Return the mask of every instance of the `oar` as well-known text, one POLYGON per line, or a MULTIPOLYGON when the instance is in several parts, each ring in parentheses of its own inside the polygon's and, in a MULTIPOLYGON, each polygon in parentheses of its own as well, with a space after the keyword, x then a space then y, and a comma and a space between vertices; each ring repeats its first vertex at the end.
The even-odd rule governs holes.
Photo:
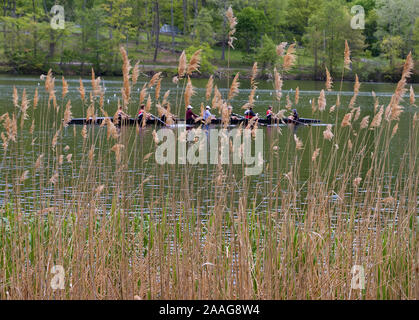
POLYGON ((156 119, 162 123, 166 126, 170 126, 169 125, 161 120, 161 119, 150 113, 149 114, 155 119, 156 119))

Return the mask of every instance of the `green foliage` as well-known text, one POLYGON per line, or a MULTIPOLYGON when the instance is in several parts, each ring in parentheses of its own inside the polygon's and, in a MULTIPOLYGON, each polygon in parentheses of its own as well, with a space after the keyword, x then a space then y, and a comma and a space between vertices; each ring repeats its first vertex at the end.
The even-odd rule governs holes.
POLYGON ((251 7, 246 7, 237 15, 238 23, 236 27, 237 31, 235 35, 237 38, 238 48, 244 49, 248 53, 249 53, 259 46, 261 39, 262 34, 268 31, 268 22, 266 17, 263 11, 255 9, 251 7))
POLYGON ((278 56, 276 52, 276 47, 273 41, 270 37, 265 34, 262 39, 262 44, 260 48, 259 49, 258 47, 256 59, 257 57, 257 62, 261 65, 262 71, 263 72, 267 67, 272 68, 276 64, 278 60, 278 56))
POLYGON ((210 61, 214 59, 214 52, 211 48, 208 43, 202 43, 198 45, 194 45, 190 46, 185 50, 188 61, 192 57, 193 53, 200 49, 202 50, 201 53, 201 59, 200 66, 201 66, 199 69, 201 73, 213 73, 215 70, 215 68, 210 61))
POLYGON ((386 58, 389 60, 391 69, 394 68, 394 64, 396 59, 401 56, 401 50, 403 45, 403 41, 401 37, 399 36, 394 36, 388 35, 386 36, 385 36, 380 45, 383 52, 386 58))
POLYGON ((213 19, 209 10, 203 8, 199 13, 198 17, 196 18, 195 25, 195 32, 197 39, 201 42, 205 42, 211 45, 214 43, 214 32, 212 26, 213 19))
POLYGON ((419 59, 419 16, 416 20, 414 29, 413 33, 414 47, 415 54, 418 59, 419 59))

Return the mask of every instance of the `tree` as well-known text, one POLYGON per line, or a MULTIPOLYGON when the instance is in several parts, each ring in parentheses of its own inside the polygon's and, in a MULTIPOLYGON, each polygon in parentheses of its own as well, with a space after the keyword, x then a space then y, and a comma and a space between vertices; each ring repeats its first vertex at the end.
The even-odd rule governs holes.
POLYGON ((266 17, 263 11, 255 9, 251 7, 246 7, 237 15, 238 23, 236 27, 237 31, 235 35, 237 38, 238 47, 246 50, 248 54, 252 52, 254 48, 258 47, 260 43, 262 34, 264 34, 268 28, 268 22, 266 17))
POLYGON ((213 20, 210 12, 208 9, 202 8, 199 13, 194 24, 195 24, 195 34, 197 38, 198 41, 202 42, 206 42, 211 45, 214 43, 214 32, 212 26, 212 24, 213 20))
POLYGON ((413 31, 416 19, 419 15, 419 6, 417 0, 377 0, 377 31, 375 34, 379 40, 383 40, 387 35, 394 36, 401 36, 401 38, 407 42, 404 52, 406 55, 413 47, 413 31))
POLYGON ((414 29, 413 33, 414 47, 415 54, 418 59, 419 59, 419 16, 416 20, 414 29))
POLYGON ((350 25, 351 17, 347 8, 341 0, 330 0, 325 2, 314 12, 309 20, 309 25, 306 30, 310 36, 304 38, 308 47, 312 49, 315 58, 314 65, 314 69, 317 70, 317 61, 319 51, 325 67, 327 65, 332 74, 335 67, 342 64, 343 58, 345 40, 348 40, 353 56, 364 48, 364 37, 361 30, 353 30, 350 25))
POLYGON ((396 36, 386 35, 382 41, 380 45, 383 52, 386 58, 389 59, 390 64, 390 68, 393 69, 395 65, 395 60, 400 57, 401 53, 401 50, 403 46, 403 41, 401 37, 400 36, 396 36))
POLYGON ((275 66, 278 60, 278 56, 276 52, 276 46, 271 38, 265 34, 262 39, 262 43, 261 47, 258 48, 256 57, 257 61, 262 67, 262 74, 266 68, 275 66))

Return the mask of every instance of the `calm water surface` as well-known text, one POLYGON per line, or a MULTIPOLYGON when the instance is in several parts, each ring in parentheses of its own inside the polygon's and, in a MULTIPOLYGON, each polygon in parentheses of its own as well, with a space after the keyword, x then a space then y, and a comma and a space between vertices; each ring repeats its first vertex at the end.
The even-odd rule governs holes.
MULTIPOLYGON (((325 112, 312 115, 311 100, 318 98, 320 90, 324 88, 324 82, 302 81, 284 81, 281 109, 283 110, 288 93, 294 102, 295 90, 298 86, 301 94, 297 108, 301 118, 319 118, 323 124, 297 128, 296 132, 283 125, 280 130, 274 127, 261 127, 264 131, 264 159, 268 162, 273 153, 272 146, 277 146, 276 156, 281 157, 281 153, 290 143, 294 143, 293 137, 294 133, 305 143, 311 135, 323 139, 322 133, 325 129, 324 124, 335 123, 337 116, 340 122, 344 114, 348 112, 348 103, 353 94, 353 83, 343 83, 341 97, 341 107, 334 113, 325 112)), ((33 164, 39 154, 52 147, 48 143, 32 138, 42 134, 43 126, 38 124, 42 108, 46 108, 47 95, 44 89, 44 83, 38 77, 0 75, 0 114, 13 111, 12 97, 14 85, 18 90, 20 98, 24 88, 31 100, 37 87, 40 95, 39 108, 32 114, 37 124, 33 136, 28 129, 20 143, 23 151, 16 154, 7 153, 6 157, 16 157, 13 168, 8 165, 2 150, 0 181, 0 206, 11 198, 5 199, 6 190, 12 186, 11 175, 18 169, 22 171, 33 168, 33 164)), ((177 166, 160 167, 156 175, 154 158, 150 158, 146 165, 141 163, 144 156, 154 150, 152 135, 153 127, 146 127, 137 132, 135 126, 122 129, 121 134, 126 137, 126 146, 129 150, 130 158, 128 170, 134 185, 153 171, 155 176, 151 181, 144 184, 145 191, 144 202, 138 205, 142 212, 160 209, 153 201, 162 187, 170 194, 175 183, 181 185, 185 168, 177 166)), ((374 100, 371 91, 375 92, 381 104, 387 105, 397 84, 379 83, 362 83, 356 106, 361 106, 361 118, 367 115, 372 119, 374 115, 374 100)), ((204 213, 209 211, 213 205, 210 194, 213 191, 204 189, 214 177, 215 166, 209 165, 189 166, 189 183, 196 185, 195 195, 200 199, 200 211, 204 213)), ((260 175, 252 177, 250 183, 251 196, 257 205, 257 210, 264 210, 270 195, 265 192, 270 184, 275 185, 285 172, 279 169, 272 174, 264 172, 260 175)), ((391 143, 392 164, 396 168, 404 149, 404 144, 409 136, 408 121, 418 109, 404 102, 405 111, 401 117, 398 133, 391 143)), ((26 184, 22 186, 22 204, 27 204, 27 209, 31 211, 31 202, 35 197, 41 201, 58 203, 65 200, 55 195, 52 187, 42 186, 43 194, 39 194, 40 185, 26 184)), ((63 138, 58 142, 63 146, 69 145, 74 163, 86 156, 79 152, 84 149, 81 134, 82 126, 70 126, 63 131, 63 138)), ((102 82, 105 89, 105 110, 112 116, 116 110, 118 100, 121 96, 122 78, 109 78, 105 77, 102 82)), ((277 111, 277 104, 274 100, 273 81, 259 81, 254 111, 263 117, 267 107, 271 103, 277 111)), ((68 78, 69 92, 66 98, 71 100, 73 117, 83 117, 86 113, 86 107, 82 104, 78 90, 79 84, 78 78, 68 78)), ((177 103, 181 96, 182 84, 177 87, 168 79, 162 82, 161 96, 167 90, 171 89, 170 100, 173 112, 183 118, 184 107, 177 103)), ((249 81, 241 81, 240 92, 232 102, 235 113, 243 114, 242 106, 247 102, 250 91, 249 81)), ((196 88, 196 95, 191 98, 195 113, 199 113, 201 101, 205 104, 205 86, 208 81, 201 79, 193 79, 193 84, 196 88)), ((306 146, 300 168, 300 179, 302 183, 308 178, 308 169, 312 151, 306 146)), ((326 92, 327 110, 336 102, 337 91, 326 92)), ((138 101, 141 88, 147 79, 142 78, 133 90, 132 98, 138 101)), ((57 75, 56 84, 56 93, 59 105, 63 108, 61 98, 61 79, 57 75)), ((221 92, 225 97, 228 91, 226 81, 215 81, 221 92)), ((88 130, 95 130, 95 136, 106 135, 106 129, 91 125, 88 130)), ((63 167, 64 174, 71 175, 70 179, 77 179, 77 174, 69 167, 63 167)), ((105 154, 111 145, 96 145, 97 152, 105 154)), ((129 110, 130 115, 136 115, 138 104, 132 103, 129 110)), ((90 79, 83 79, 86 91, 90 90, 90 79)), ((321 151, 326 155, 334 145, 330 144, 321 151)), ((127 195, 136 197, 135 190, 127 190, 127 195)), ((63 193, 69 195, 73 192, 71 185, 63 193)), ((116 169, 110 163, 103 171, 116 169)), ((49 128, 48 134, 54 135, 56 129, 49 128)), ((415 92, 419 92, 419 84, 413 84, 415 92)), ((52 121, 54 115, 52 111, 48 121, 52 121)), ((235 174, 242 174, 240 166, 235 174)), ((241 187, 237 185, 236 192, 241 192, 241 187)), ((366 162, 364 174, 369 167, 366 162)), ((104 200, 109 207, 112 202, 104 200)), ((284 164, 283 169, 292 165, 284 164)), ((153 106, 151 112, 157 114, 153 106)), ((340 87, 338 82, 335 87, 340 87)), ((109 179, 110 175, 104 175, 109 179)))

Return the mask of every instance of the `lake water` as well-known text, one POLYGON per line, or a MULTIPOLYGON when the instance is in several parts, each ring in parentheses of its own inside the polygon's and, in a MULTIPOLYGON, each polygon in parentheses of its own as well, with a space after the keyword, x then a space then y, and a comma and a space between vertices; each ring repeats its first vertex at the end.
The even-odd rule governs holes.
MULTIPOLYGON (((53 109, 47 110, 46 100, 48 96, 44 89, 44 82, 37 77, 0 75, 0 115, 15 109, 12 102, 13 86, 17 88, 20 98, 24 88, 30 100, 38 87, 40 96, 38 109, 29 111, 30 116, 18 140, 18 145, 5 154, 1 146, 0 205, 19 197, 20 204, 29 211, 33 209, 34 199, 42 203, 44 208, 52 204, 59 205, 75 199, 73 191, 87 192, 98 185, 105 184, 108 192, 101 193, 105 207, 110 208, 112 201, 109 188, 121 188, 114 180, 115 164, 106 160, 114 143, 106 140, 106 128, 88 126, 89 136, 86 142, 81 135, 82 126, 71 126, 64 128, 56 149, 65 156, 72 153, 72 163, 66 162, 60 170, 61 188, 59 193, 52 185, 45 183, 54 172, 52 159, 46 160, 51 166, 45 177, 40 177, 32 170, 39 154, 52 154, 50 142, 46 137, 53 137, 58 128, 54 124, 55 113, 53 109), (88 150, 92 143, 95 149, 95 160, 102 168, 95 168, 94 181, 87 179, 88 175, 78 165, 86 159, 87 155, 83 150, 88 150), (20 185, 17 193, 13 178, 21 175, 26 169, 35 179, 29 179, 20 185), (29 132, 31 120, 35 118, 35 129, 33 133, 29 132)), ((323 133, 327 123, 339 123, 348 111, 349 101, 353 95, 353 83, 343 82, 341 96, 341 105, 334 113, 329 113, 329 107, 336 103, 337 91, 326 92, 327 111, 312 113, 310 100, 318 98, 320 90, 324 88, 324 82, 284 81, 281 109, 285 106, 287 93, 294 102, 295 90, 299 86, 300 98, 297 107, 300 117, 320 119, 322 124, 298 128, 280 127, 260 127, 263 131, 265 169, 261 174, 249 178, 248 200, 259 210, 269 207, 270 192, 288 171, 297 165, 302 194, 304 194, 304 183, 309 177, 309 167, 314 146, 309 141, 321 140, 323 162, 327 161, 329 152, 335 143, 323 143, 323 133), (296 164, 291 161, 290 144, 294 144, 294 133, 304 144, 300 163, 296 164), (287 152, 287 156, 282 158, 283 152, 287 152)), ((155 163, 153 155, 145 162, 143 157, 155 151, 152 133, 154 128, 150 126, 138 130, 134 127, 126 127, 121 130, 121 140, 125 144, 126 167, 122 168, 130 178, 122 194, 133 203, 132 211, 137 212, 160 211, 161 204, 155 202, 164 198, 178 202, 175 206, 182 207, 182 198, 193 197, 198 210, 204 214, 210 211, 216 200, 213 189, 208 188, 216 173, 216 165, 189 165, 161 166, 155 163), (137 193, 138 187, 146 178, 141 195, 137 193)), ((362 83, 356 105, 361 107, 361 118, 367 115, 374 116, 373 90, 381 103, 386 107, 397 84, 379 83, 362 83)), ((401 116, 398 133, 391 142, 391 163, 395 171, 409 136, 408 121, 418 109, 408 104, 408 97, 402 105, 406 108, 401 116)), ((71 100, 73 117, 83 117, 86 113, 87 106, 83 106, 78 90, 79 78, 67 78, 69 92, 63 103, 61 96, 61 80, 57 75, 56 92, 59 106, 63 109, 67 99, 71 100)), ((278 111, 278 105, 274 98, 273 83, 269 81, 258 81, 254 111, 263 117, 270 103, 278 111)), ((121 94, 122 78, 105 78, 101 81, 105 89, 104 108, 111 117, 115 113, 121 94)), ((184 105, 180 103, 182 83, 178 87, 169 80, 163 80, 161 94, 170 89, 172 112, 184 118, 184 105)), ((233 112, 243 114, 242 106, 247 102, 250 91, 250 81, 241 81, 240 92, 232 101, 233 112)), ((199 113, 201 101, 205 104, 205 86, 208 81, 201 79, 192 79, 196 92, 191 101, 195 112, 199 113)), ((226 173, 226 183, 231 183, 233 193, 244 192, 240 183, 243 178, 242 166, 233 167, 234 171, 226 173)), ((128 113, 135 116, 138 106, 139 92, 146 80, 143 76, 133 90, 128 113)), ((228 92, 226 81, 215 81, 224 97, 228 92)), ((83 79, 86 91, 90 90, 90 79, 83 79)), ((419 92, 419 84, 413 84, 415 92, 419 92)), ((157 114, 153 104, 151 113, 157 114)), ((339 88, 340 84, 336 82, 334 89, 339 88)), ((369 167, 367 162, 365 168, 364 175, 369 167)), ((304 205, 303 195, 299 201, 304 205)), ((154 98, 154 88, 150 92, 154 98)), ((344 147, 341 152, 347 152, 344 147)))

